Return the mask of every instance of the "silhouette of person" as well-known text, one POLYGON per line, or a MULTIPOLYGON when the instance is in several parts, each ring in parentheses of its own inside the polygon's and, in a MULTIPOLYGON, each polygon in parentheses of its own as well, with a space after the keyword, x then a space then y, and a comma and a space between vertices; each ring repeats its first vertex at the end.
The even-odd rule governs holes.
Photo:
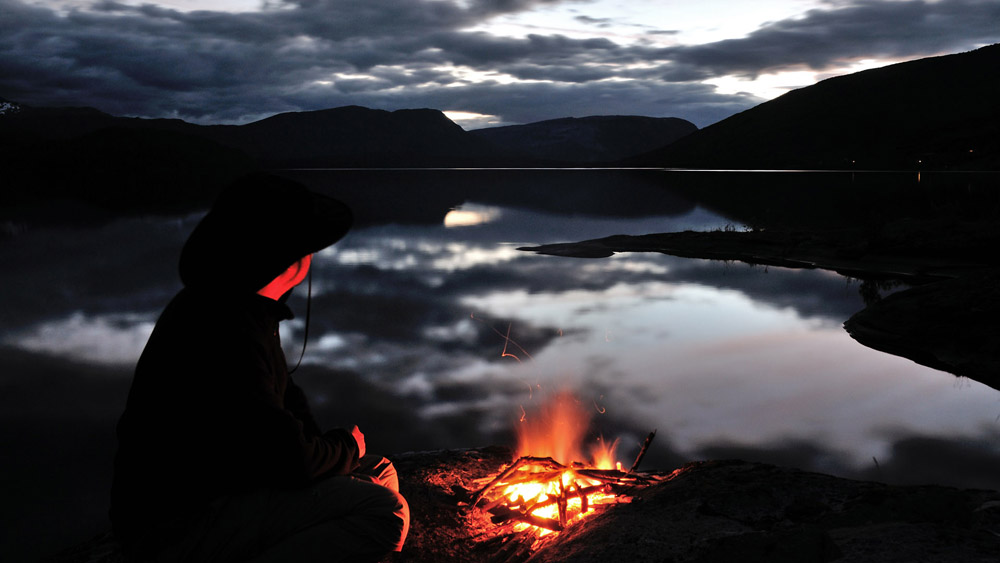
POLYGON ((399 493, 395 469, 384 457, 367 455, 364 434, 356 427, 322 432, 310 412, 304 392, 290 378, 278 334, 279 322, 293 317, 285 302, 292 289, 307 276, 314 253, 338 241, 352 225, 351 212, 341 203, 278 177, 256 174, 241 179, 225 190, 194 230, 182 249, 179 268, 183 287, 162 312, 138 362, 124 411, 117 425, 118 441, 110 513, 114 530, 128 561, 297 561, 375 561, 402 546, 409 527, 408 504, 399 493))

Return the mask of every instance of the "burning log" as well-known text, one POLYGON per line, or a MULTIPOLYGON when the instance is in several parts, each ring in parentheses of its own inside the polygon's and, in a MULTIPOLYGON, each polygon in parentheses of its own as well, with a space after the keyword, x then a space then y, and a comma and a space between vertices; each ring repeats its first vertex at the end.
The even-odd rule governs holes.
POLYGON ((542 517, 529 513, 523 513, 504 506, 500 506, 491 511, 492 514, 491 521, 498 524, 511 520, 517 521, 553 531, 562 531, 565 525, 558 520, 542 517))

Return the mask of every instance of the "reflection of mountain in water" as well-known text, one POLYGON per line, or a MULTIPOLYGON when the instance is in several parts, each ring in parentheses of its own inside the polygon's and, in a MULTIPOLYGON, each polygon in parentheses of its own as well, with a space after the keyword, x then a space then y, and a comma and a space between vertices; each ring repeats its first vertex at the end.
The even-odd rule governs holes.
POLYGON ((1000 341, 996 338, 1000 325, 1000 271, 994 268, 912 288, 876 301, 851 317, 844 326, 851 336, 866 346, 910 359, 920 364, 970 378, 1000 390, 1000 341))
POLYGON ((676 216, 690 212, 695 206, 690 199, 664 185, 664 172, 649 170, 457 170, 385 170, 381 171, 319 170, 284 171, 282 175, 295 179, 316 190, 332 194, 349 204, 355 212, 359 224, 396 223, 425 224, 441 223, 448 212, 471 200, 481 204, 536 211, 563 216, 575 215, 612 218, 631 217, 676 216))
POLYGON ((898 220, 930 219, 988 220, 1000 213, 1000 173, 884 172, 863 172, 835 171, 739 172, 670 171, 663 174, 665 185, 703 206, 743 224, 759 229, 830 230, 853 229, 879 230, 898 220))

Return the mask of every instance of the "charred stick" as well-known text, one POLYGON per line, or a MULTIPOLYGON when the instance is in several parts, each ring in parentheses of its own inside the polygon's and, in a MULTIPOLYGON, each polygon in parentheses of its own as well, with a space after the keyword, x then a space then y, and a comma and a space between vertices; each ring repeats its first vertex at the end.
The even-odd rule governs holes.
POLYGON ((582 487, 578 484, 575 480, 573 484, 577 491, 581 500, 581 514, 588 512, 589 508, 589 500, 588 493, 585 493, 582 487))
POLYGON ((578 474, 582 477, 589 480, 600 482, 605 484, 618 486, 643 484, 652 482, 656 480, 640 473, 627 474, 623 473, 616 474, 609 474, 600 470, 591 472, 587 470, 577 470, 578 474))
POLYGON ((550 458, 539 458, 524 456, 515 461, 514 463, 499 475, 493 479, 485 486, 473 495, 474 501, 478 501, 486 491, 490 489, 498 483, 503 481, 521 467, 525 465, 533 464, 546 466, 547 465, 553 464, 561 468, 562 466, 550 458))
POLYGON ((578 475, 586 477, 590 479, 606 482, 616 482, 625 479, 631 479, 635 476, 620 471, 614 470, 586 469, 579 469, 575 470, 578 475))
POLYGON ((646 438, 633 464, 627 473, 634 473, 645 455, 650 445, 656 434, 655 428, 646 438))
MULTIPOLYGON (((481 502, 485 498, 489 498, 490 489, 501 489, 510 486, 526 483, 531 483, 536 482, 544 484, 551 480, 553 477, 542 479, 537 477, 525 476, 524 478, 507 480, 492 485, 488 488, 477 493, 477 499, 475 503, 481 502)), ((504 502, 507 497, 503 492, 488 502, 484 507, 486 510, 500 502, 504 502)), ((517 502, 516 498, 508 501, 508 503, 517 502)))
POLYGON ((561 531, 565 527, 558 521, 553 519, 541 517, 531 514, 515 514, 510 519, 515 520, 554 531, 561 531))
POLYGON ((518 460, 520 463, 537 465, 551 469, 566 469, 566 466, 554 460, 553 458, 549 457, 523 456, 518 460))
MULTIPOLYGON (((568 500, 578 496, 582 499, 586 499, 586 495, 604 489, 605 485, 595 485, 576 489, 578 490, 575 493, 566 495, 566 500, 568 500)), ((549 506, 558 502, 561 497, 555 496, 551 496, 545 500, 537 503, 531 506, 530 510, 533 510, 549 506)))
POLYGON ((522 512, 528 512, 532 511, 539 501, 540 497, 544 495, 540 493, 529 499, 522 498, 520 496, 513 500, 508 501, 505 496, 502 495, 494 501, 489 504, 494 505, 502 503, 511 508, 520 510, 522 512))
POLYGON ((513 475, 499 483, 494 484, 493 486, 508 486, 531 482, 545 483, 558 478, 563 474, 563 471, 532 472, 526 472, 522 475, 513 475))
POLYGON ((498 483, 502 482, 521 467, 525 465, 538 465, 553 470, 565 470, 567 467, 561 464, 550 457, 523 456, 517 460, 509 467, 472 496, 473 505, 477 503, 487 491, 494 487, 498 483))
POLYGON ((606 485, 602 484, 598 485, 587 486, 579 489, 581 496, 585 497, 590 494, 596 492, 605 490, 606 486, 606 485))
POLYGON ((565 495, 565 491, 556 498, 557 503, 558 513, 560 527, 565 527, 567 522, 567 509, 568 501, 565 495))
POLYGON ((530 513, 534 511, 542 501, 540 500, 543 495, 539 494, 526 503, 523 507, 522 511, 526 513, 530 513))
POLYGON ((520 563, 526 560, 530 555, 531 542, 525 542, 514 539, 504 544, 489 560, 490 563, 520 563))
POLYGON ((524 457, 514 462, 514 463, 484 487, 475 493, 472 497, 473 505, 479 502, 483 495, 497 483, 502 481, 524 464, 524 457))
POLYGON ((519 513, 506 506, 495 506, 488 511, 493 515, 490 519, 495 524, 500 524, 512 518, 516 518, 519 513))
POLYGON ((503 494, 482 506, 481 509, 485 511, 490 511, 494 508, 502 504, 508 505, 507 499, 503 494))
POLYGON ((581 507, 579 513, 582 514, 586 513, 588 509, 588 499, 587 494, 583 492, 579 483, 575 480, 572 480, 568 489, 569 496, 567 498, 567 505, 569 500, 569 499, 575 496, 579 498, 581 503, 581 507))
POLYGON ((492 522, 498 524, 511 520, 521 522, 555 531, 561 531, 564 527, 556 520, 539 516, 529 513, 524 513, 512 510, 506 507, 500 506, 493 509, 494 516, 490 517, 492 522))

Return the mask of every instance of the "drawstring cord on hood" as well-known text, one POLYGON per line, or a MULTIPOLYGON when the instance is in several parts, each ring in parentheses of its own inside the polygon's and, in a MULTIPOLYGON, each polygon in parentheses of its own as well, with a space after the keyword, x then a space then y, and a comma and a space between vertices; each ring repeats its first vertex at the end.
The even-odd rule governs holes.
POLYGON ((310 268, 307 276, 308 280, 307 285, 307 303, 305 321, 305 325, 302 348, 299 359, 294 367, 288 371, 289 375, 293 373, 298 369, 302 362, 306 348, 309 332, 310 321, 311 303, 312 273, 314 269, 310 268))

